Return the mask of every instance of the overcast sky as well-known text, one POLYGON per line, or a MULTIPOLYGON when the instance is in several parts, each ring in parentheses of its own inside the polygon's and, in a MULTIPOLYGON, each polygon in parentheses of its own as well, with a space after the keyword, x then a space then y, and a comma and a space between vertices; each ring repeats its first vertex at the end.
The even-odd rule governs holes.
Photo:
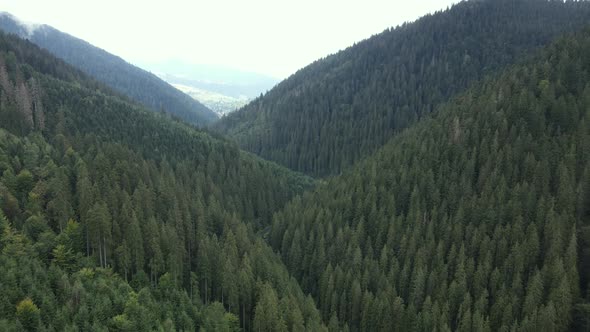
POLYGON ((351 45, 385 29, 447 7, 457 1, 441 0, 399 1, 391 0, 213 0, 206 1, 194 0, 139 1, 128 0, 0 0, 0 11, 6 11, 26 21, 37 23, 44 23, 94 44, 133 63, 142 63, 176 59, 198 64, 216 64, 271 75, 278 78, 284 78, 313 61, 351 45))

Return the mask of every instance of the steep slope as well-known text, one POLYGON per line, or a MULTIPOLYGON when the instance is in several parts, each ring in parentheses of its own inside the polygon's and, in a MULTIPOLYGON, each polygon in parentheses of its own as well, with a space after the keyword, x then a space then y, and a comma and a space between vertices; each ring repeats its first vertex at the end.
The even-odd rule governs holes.
POLYGON ((223 329, 268 330, 269 326, 285 329, 324 330, 312 298, 305 296, 278 257, 253 230, 269 223, 272 213, 292 197, 312 185, 311 179, 241 151, 234 144, 119 99, 82 74, 29 42, 0 33, 0 242, 0 293, 0 329, 4 331, 19 330, 174 330, 223 329))
POLYGON ((473 1, 461 2, 446 11, 427 16, 417 21, 376 35, 345 50, 309 65, 278 85, 268 93, 237 112, 226 117, 216 124, 216 129, 235 139, 243 148, 293 169, 315 176, 321 176, 337 174, 381 146, 396 132, 407 127, 448 99, 485 75, 520 59, 533 49, 548 42, 562 32, 570 31, 590 21, 590 2, 521 0, 513 1, 473 1))
POLYGON ((15 34, 31 41, 77 68, 132 99, 155 111, 165 111, 190 123, 203 126, 211 123, 217 119, 217 115, 202 104, 183 93, 154 75, 130 64, 120 58, 79 39, 57 30, 47 25, 29 26, 21 23, 8 13, 0 13, 0 28, 6 32, 15 34))
POLYGON ((590 29, 581 34, 561 40, 528 64, 514 67, 493 80, 485 81, 456 98, 435 114, 395 137, 374 155, 339 177, 333 178, 313 192, 296 199, 275 217, 271 233, 271 242, 305 290, 313 294, 326 321, 331 318, 330 328, 336 327, 337 319, 348 324, 351 331, 435 331, 503 331, 512 330, 537 331, 588 330, 590 313, 590 63, 590 29))

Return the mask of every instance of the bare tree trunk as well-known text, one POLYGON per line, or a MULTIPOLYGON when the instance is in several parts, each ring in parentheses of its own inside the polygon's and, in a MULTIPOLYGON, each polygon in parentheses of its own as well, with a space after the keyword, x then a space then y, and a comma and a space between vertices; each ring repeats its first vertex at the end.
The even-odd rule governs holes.
POLYGON ((42 100, 42 93, 40 85, 34 77, 29 80, 31 90, 32 100, 34 120, 37 129, 43 130, 45 126, 45 117, 43 108, 41 100, 42 100))
POLYGON ((207 282, 207 278, 205 278, 205 305, 208 305, 208 291, 207 282))
POLYGON ((245 332, 246 328, 246 323, 245 308, 245 304, 246 303, 242 304, 242 326, 243 324, 242 328, 245 332))
POLYGON ((87 256, 90 256, 90 251, 89 236, 88 227, 89 226, 85 225, 86 235, 86 246, 87 256))
POLYGON ((17 86, 17 102, 19 106, 21 112, 25 118, 27 122, 32 128, 34 127, 33 114, 33 110, 31 98, 29 91, 24 82, 17 86))
POLYGON ((14 87, 13 87, 11 82, 10 82, 9 78, 4 61, 1 57, 0 60, 0 86, 5 90, 8 95, 10 95, 13 93, 14 87))
POLYGON ((107 266, 107 257, 106 240, 104 236, 103 237, 103 241, 104 257, 104 268, 108 267, 107 266))
POLYGON ((98 247, 99 255, 99 263, 100 267, 103 267, 103 263, 102 250, 101 243, 99 239, 99 249, 98 247))

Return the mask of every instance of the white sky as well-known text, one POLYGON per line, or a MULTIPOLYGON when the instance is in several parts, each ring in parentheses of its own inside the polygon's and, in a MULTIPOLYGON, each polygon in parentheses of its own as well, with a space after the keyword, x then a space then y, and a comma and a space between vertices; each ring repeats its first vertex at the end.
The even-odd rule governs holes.
POLYGON ((237 0, 168 0, 162 1, 136 0, 0 0, 0 11, 6 11, 25 21, 47 24, 96 45, 133 63, 142 63, 176 59, 198 64, 216 64, 270 75, 280 78, 284 78, 317 59, 336 52, 385 29, 447 7, 458 1, 446 0, 420 0, 414 1, 378 0, 237 0))

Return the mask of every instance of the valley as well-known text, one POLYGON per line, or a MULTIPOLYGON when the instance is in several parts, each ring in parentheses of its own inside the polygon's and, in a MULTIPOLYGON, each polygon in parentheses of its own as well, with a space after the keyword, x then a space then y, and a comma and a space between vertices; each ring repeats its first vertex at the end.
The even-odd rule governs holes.
MULTIPOLYGON (((0 14, 0 294, 0 331, 560 331, 590 331, 590 1, 467 0, 379 32, 300 68, 283 80, 230 66, 200 65, 191 60, 124 59, 46 24, 31 25, 8 13, 0 14)), ((246 59, 250 48, 234 52, 246 59)), ((163 48, 154 34, 153 50, 163 48)))

